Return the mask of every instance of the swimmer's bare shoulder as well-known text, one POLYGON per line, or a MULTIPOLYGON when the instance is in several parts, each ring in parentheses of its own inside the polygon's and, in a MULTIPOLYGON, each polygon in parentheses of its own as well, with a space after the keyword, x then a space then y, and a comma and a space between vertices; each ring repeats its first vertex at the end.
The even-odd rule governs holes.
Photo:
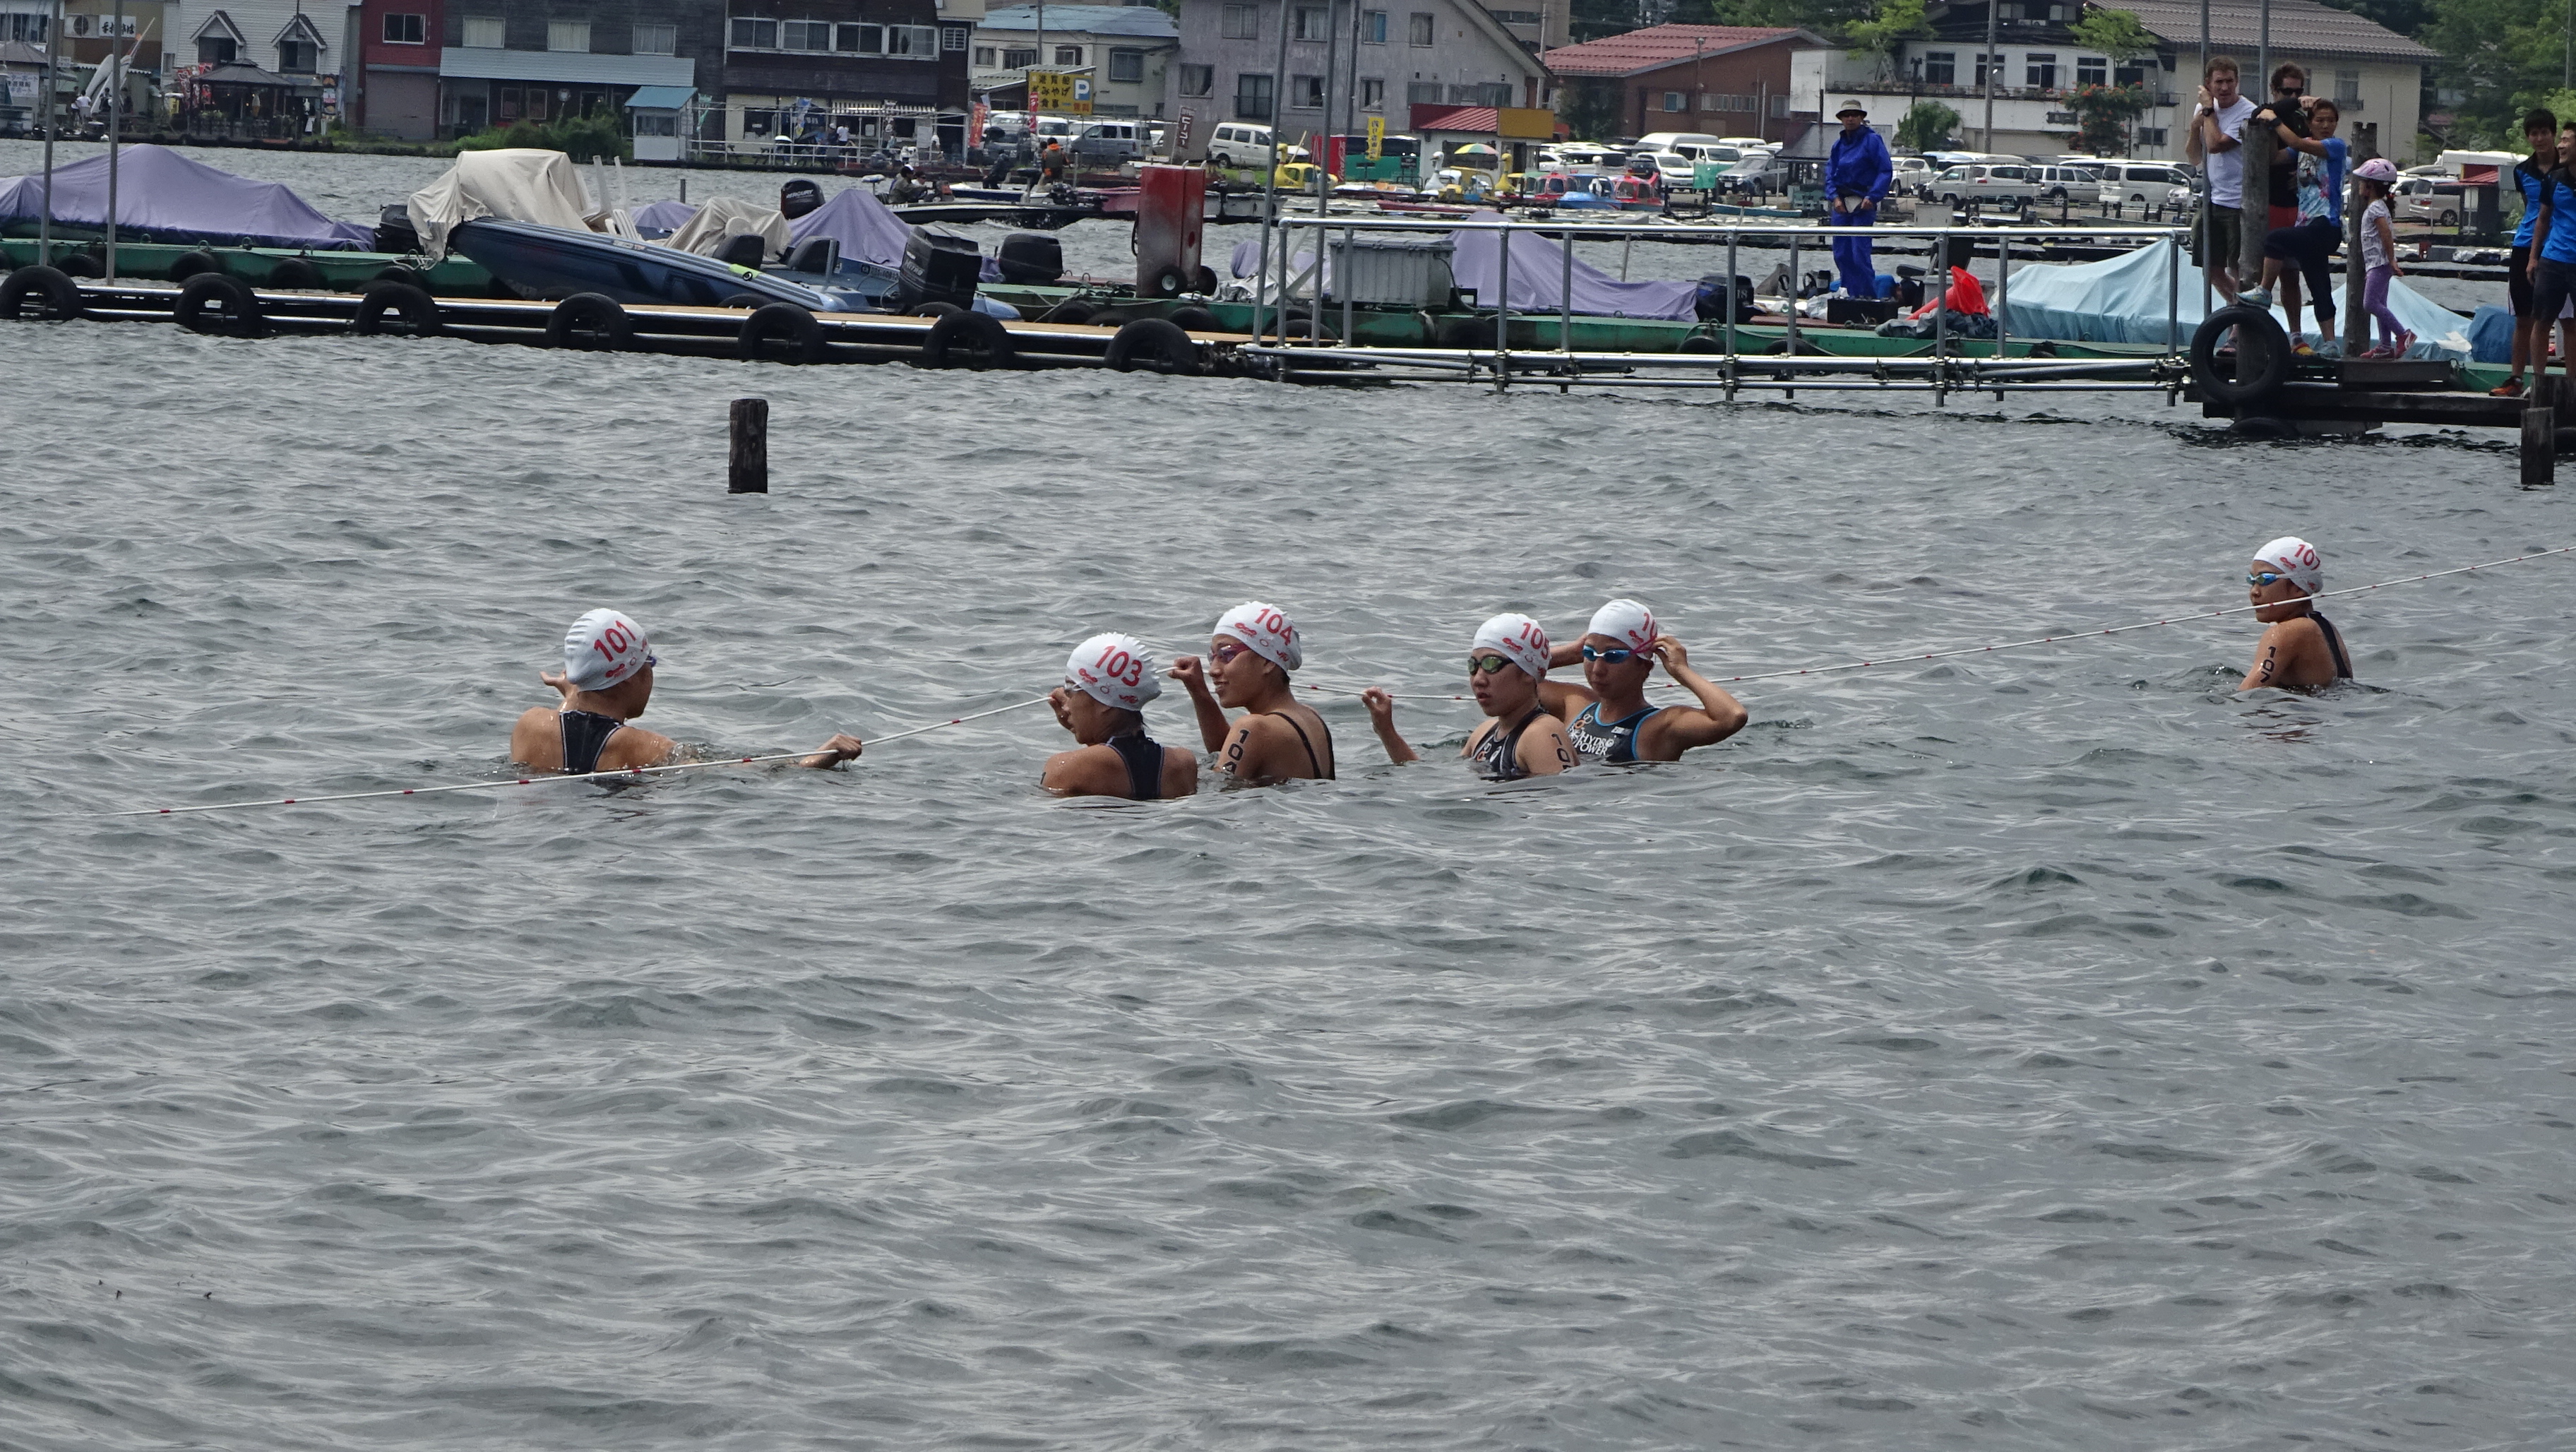
MULTIPOLYGON (((529 707, 513 725, 510 755, 513 761, 541 771, 563 770, 560 707, 529 707)), ((673 739, 627 723, 610 736, 599 756, 596 771, 617 771, 668 764, 679 755, 678 744, 673 739)))
MULTIPOLYGON (((1041 785, 1046 791, 1065 796, 1093 795, 1128 798, 1130 783, 1124 759, 1113 748, 1103 745, 1077 747, 1051 755, 1043 767, 1041 785)), ((1198 763, 1195 755, 1184 748, 1165 746, 1161 772, 1162 794, 1166 798, 1194 795, 1197 788, 1198 763)))
POLYGON ((1542 714, 1522 734, 1516 746, 1516 756, 1524 771, 1533 776, 1558 774, 1571 770, 1576 763, 1576 757, 1564 722, 1552 714, 1542 714))
POLYGON ((2271 623, 2257 645, 2254 661, 2238 689, 2279 688, 2301 689, 2333 684, 2339 678, 2323 631, 2312 616, 2302 615, 2271 623))

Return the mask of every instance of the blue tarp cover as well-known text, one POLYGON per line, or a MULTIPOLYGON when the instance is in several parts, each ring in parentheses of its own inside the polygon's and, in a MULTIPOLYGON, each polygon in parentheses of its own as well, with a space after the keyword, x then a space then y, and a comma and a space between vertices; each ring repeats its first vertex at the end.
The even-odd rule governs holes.
MULTIPOLYGON (((2012 271, 2002 312, 2005 328, 2012 337, 2164 345, 2171 300, 2179 344, 2186 344, 2203 316, 2201 276, 2187 254, 2170 241, 2161 241, 2102 262, 2068 266, 2033 264, 2012 271)), ((2413 357, 2470 357, 2469 320, 2424 298, 2399 278, 2392 281, 2387 302, 2403 326, 2419 335, 2413 357)), ((2272 312, 2286 324, 2286 314, 2277 305, 2272 312)), ((2333 291, 2340 314, 2342 288, 2333 291)))
MULTIPOLYGON (((118 227, 167 239, 324 250, 370 250, 375 243, 372 226, 329 219, 284 185, 242 178, 156 145, 138 144, 121 149, 118 180, 118 227)), ((53 221, 74 225, 104 226, 107 216, 107 158, 104 154, 56 167, 53 179, 53 221)), ((44 209, 45 179, 40 172, 0 183, 0 220, 36 221, 44 209)))
MULTIPOLYGON (((1697 285, 1696 281, 1621 281, 1577 258, 1572 261, 1571 311, 1582 315, 1681 320, 1696 319, 1697 285)), ((1510 233, 1511 267, 1509 307, 1516 311, 1559 312, 1566 276, 1565 249, 1533 230, 1510 233)), ((1499 290, 1502 252, 1499 214, 1480 212, 1462 222, 1452 235, 1456 244, 1451 267, 1457 286, 1476 293, 1479 308, 1492 309, 1499 290)))

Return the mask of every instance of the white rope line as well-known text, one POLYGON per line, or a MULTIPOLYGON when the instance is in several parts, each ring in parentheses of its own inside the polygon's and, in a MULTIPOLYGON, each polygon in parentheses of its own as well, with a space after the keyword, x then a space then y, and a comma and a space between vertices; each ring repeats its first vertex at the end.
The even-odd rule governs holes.
MULTIPOLYGON (((80 814, 96 817, 158 816, 330 802, 337 802, 546 785, 602 779, 637 780, 648 776, 717 767, 798 761, 820 754, 816 749, 795 752, 572 774, 562 773, 503 780, 446 784, 409 788, 80 814)), ((868 744, 878 746, 952 726, 1046 703, 1051 697, 1041 697, 928 724, 883 736, 868 744)))
MULTIPOLYGON (((2258 611, 2272 606, 2252 604, 2098 628, 2089 628, 2021 640, 1916 653, 1893 654, 1846 662, 1726 676, 1703 673, 1711 683, 1728 684, 1828 674, 2015 650, 2082 639, 2089 639, 2258 611)), ((2305 598, 2313 601, 2372 592, 2393 586, 2461 575, 2576 551, 2576 544, 2439 571, 2388 579, 2372 584, 2322 592, 2305 598)), ((1330 694, 1358 695, 1363 688, 1299 683, 1298 689, 1330 694)), ((1396 696, 1392 699, 1472 700, 1471 695, 1424 693, 1396 696)), ((1654 690, 1681 690, 1679 683, 1657 682, 1654 690)))

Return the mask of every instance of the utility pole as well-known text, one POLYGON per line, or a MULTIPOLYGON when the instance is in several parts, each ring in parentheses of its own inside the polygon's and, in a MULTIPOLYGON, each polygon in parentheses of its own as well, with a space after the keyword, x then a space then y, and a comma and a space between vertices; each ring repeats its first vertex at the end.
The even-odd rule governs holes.
POLYGON ((1985 51, 1981 67, 1984 77, 1984 150, 1992 154, 1996 149, 1993 129, 1995 84, 2000 62, 1996 53, 1999 0, 1985 0, 1987 9, 1985 51))
POLYGON ((2257 92, 2256 104, 2258 109, 2271 103, 2271 67, 2269 59, 2269 25, 2271 10, 2270 0, 2260 0, 2258 29, 2258 83, 2262 89, 2257 92))

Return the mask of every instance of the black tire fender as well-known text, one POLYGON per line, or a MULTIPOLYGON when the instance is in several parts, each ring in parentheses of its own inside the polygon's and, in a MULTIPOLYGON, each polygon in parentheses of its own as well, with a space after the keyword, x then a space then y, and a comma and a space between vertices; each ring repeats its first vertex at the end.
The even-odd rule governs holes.
POLYGON ((325 281, 319 269, 310 262, 300 257, 279 259, 271 268, 264 285, 271 288, 283 290, 319 290, 325 288, 325 281))
POLYGON ((549 346, 596 350, 621 351, 631 346, 634 329, 623 305, 601 293, 578 293, 562 301, 552 310, 545 329, 549 346))
POLYGON ((254 336, 263 331, 261 307, 249 287, 240 280, 221 273, 199 273, 183 285, 172 316, 179 325, 197 333, 230 336, 254 336))
POLYGON ((200 249, 185 253, 173 260, 168 273, 170 281, 183 283, 191 277, 204 273, 223 271, 221 259, 210 250, 200 249))
POLYGON ((32 265, 14 270, 0 284, 0 319, 67 320, 81 316, 82 309, 78 285, 71 277, 53 267, 32 265), (28 306, 31 293, 37 298, 32 309, 28 306))
POLYGON ((426 290, 428 281, 422 272, 406 265, 396 264, 381 269, 370 281, 403 283, 426 290))
POLYGON ((1069 299, 1058 304, 1042 315, 1039 321, 1072 325, 1088 324, 1096 317, 1097 309, 1092 305, 1078 299, 1069 299))
POLYGON ((2223 307, 2208 316, 2195 331, 2190 345, 2189 360, 2194 383, 2204 396, 2221 404, 2240 405, 2262 401, 2278 391, 2287 377, 2291 355, 2289 341, 2280 324, 2266 310, 2240 303, 2223 307), (2234 376, 2222 376, 2216 356, 2218 341, 2232 328, 2237 336, 2234 376))
POLYGON ((822 325, 810 310, 789 302, 769 302, 755 309, 743 322, 738 333, 738 349, 743 359, 756 362, 765 358, 807 364, 827 361, 829 345, 822 325))
POLYGON ((425 291, 407 284, 391 282, 377 282, 369 285, 361 295, 349 329, 355 335, 375 335, 387 332, 385 317, 388 312, 398 315, 403 330, 415 337, 435 337, 442 329, 441 311, 434 299, 425 291))
POLYGON ((1196 269, 1192 282, 1192 290, 1201 295, 1214 296, 1218 286, 1218 278, 1211 268, 1203 265, 1196 269))
POLYGON ((1176 322, 1159 318, 1140 318, 1123 325, 1109 343, 1104 359, 1110 368, 1123 372, 1144 368, 1149 371, 1195 377, 1204 372, 1198 346, 1176 322))
POLYGON ((932 301, 919 304, 907 310, 909 316, 937 318, 960 314, 967 311, 954 304, 943 301, 932 301))
POLYGON ((1168 320, 1185 331, 1204 332, 1221 331, 1221 324, 1216 314, 1206 307, 1195 305, 1186 305, 1175 310, 1168 315, 1168 320))
POLYGON ((1016 361, 1016 345, 1000 321, 986 314, 960 311, 939 317, 929 330, 921 353, 924 366, 937 369, 964 367, 978 370, 1009 366, 1016 361))

